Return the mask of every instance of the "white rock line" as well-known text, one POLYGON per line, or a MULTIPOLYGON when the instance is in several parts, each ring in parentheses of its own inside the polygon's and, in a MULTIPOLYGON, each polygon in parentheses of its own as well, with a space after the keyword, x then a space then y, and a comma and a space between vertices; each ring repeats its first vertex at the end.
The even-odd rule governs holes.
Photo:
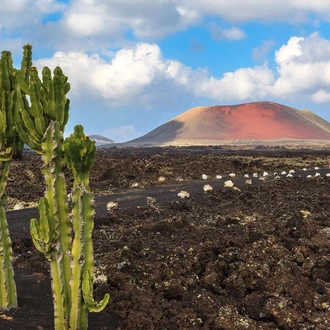
MULTIPOLYGON (((276 179, 285 178, 294 178, 294 174, 295 174, 297 170, 291 169, 288 171, 283 171, 280 173, 274 172, 272 176, 269 172, 265 171, 260 176, 256 172, 251 175, 247 173, 243 174, 243 178, 248 179, 244 183, 250 185, 254 183, 250 178, 252 175, 252 178, 259 178, 260 181, 264 181, 268 178, 272 177, 276 179)), ((239 191, 239 188, 237 188, 232 180, 225 180, 224 183, 224 187, 228 188, 232 188, 239 191)), ((109 201, 106 207, 108 211, 112 211, 118 208, 118 203, 111 201, 109 201)), ((189 198, 190 194, 186 191, 181 190, 177 196, 182 199, 189 198)), ((213 187, 206 183, 203 187, 204 192, 212 191, 213 187)), ((321 172, 317 172, 313 175, 309 174, 305 178, 322 177, 321 172)), ((147 204, 151 205, 155 204, 156 200, 151 197, 147 197, 147 204)), ((233 172, 228 174, 227 178, 238 178, 238 176, 233 172)), ((227 177, 219 174, 215 176, 216 180, 221 180, 227 177)), ((163 176, 158 177, 158 182, 166 182, 166 178, 163 176)), ((131 188, 136 188, 140 186, 139 182, 134 182, 131 186, 131 188)), ((201 178, 204 180, 208 180, 210 177, 206 174, 202 174, 201 178)), ((304 173, 309 170, 305 167, 301 169, 304 173)), ((313 168, 316 171, 320 170, 320 167, 317 166, 313 168)), ((330 177, 330 172, 325 174, 325 177, 330 177)), ((177 179, 177 181, 183 181, 178 179, 177 179)), ((330 168, 330 164, 328 167, 330 168)), ((298 176, 301 177, 301 175, 298 176)))

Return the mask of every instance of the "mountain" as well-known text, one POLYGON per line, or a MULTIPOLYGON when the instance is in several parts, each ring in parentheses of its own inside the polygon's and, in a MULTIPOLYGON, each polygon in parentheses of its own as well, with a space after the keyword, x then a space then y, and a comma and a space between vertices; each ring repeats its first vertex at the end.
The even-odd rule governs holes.
POLYGON ((305 142, 311 140, 315 141, 322 140, 330 140, 330 123, 308 110, 300 110, 277 103, 263 101, 227 106, 205 106, 193 108, 185 112, 141 137, 124 144, 137 146, 150 145, 202 145, 235 144, 276 143, 305 142))
POLYGON ((111 139, 101 135, 94 134, 89 136, 90 139, 95 141, 96 142, 96 146, 104 146, 104 145, 116 143, 115 141, 111 139))

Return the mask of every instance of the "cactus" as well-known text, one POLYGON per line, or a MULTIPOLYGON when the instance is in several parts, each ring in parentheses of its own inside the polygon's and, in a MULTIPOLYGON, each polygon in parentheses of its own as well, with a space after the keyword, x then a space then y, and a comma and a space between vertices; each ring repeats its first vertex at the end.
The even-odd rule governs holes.
POLYGON ((94 264, 93 259, 93 254, 92 233, 94 225, 94 201, 89 186, 89 177, 90 171, 94 162, 96 149, 94 142, 84 135, 83 126, 77 125, 74 130, 73 134, 65 140, 64 148, 65 152, 65 160, 68 167, 72 171, 74 179, 72 198, 72 220, 74 233, 75 233, 72 245, 72 262, 71 264, 73 281, 71 294, 72 298, 72 312, 70 316, 70 326, 74 329, 87 329, 87 311, 96 312, 102 311, 109 301, 110 296, 106 294, 103 300, 99 303, 95 302, 93 298, 93 284, 92 277, 94 264))
POLYGON ((16 286, 14 280, 14 273, 11 262, 13 254, 10 236, 7 223, 4 204, 6 199, 5 188, 9 170, 9 163, 12 158, 21 158, 22 155, 23 145, 17 134, 15 129, 14 110, 17 104, 17 100, 15 91, 17 83, 16 82, 11 53, 7 51, 1 52, 0 69, 0 310, 6 310, 17 306, 17 299, 16 286))
POLYGON ((93 290, 92 277, 94 264, 93 259, 92 233, 94 224, 94 205, 93 198, 88 185, 89 175, 95 156, 95 147, 94 142, 85 137, 81 126, 75 127, 75 133, 66 139, 63 147, 60 126, 57 122, 51 121, 42 143, 43 159, 44 163, 43 172, 48 183, 45 197, 41 198, 39 204, 40 222, 36 219, 32 219, 30 226, 32 239, 37 249, 44 254, 50 263, 55 315, 55 329, 87 329, 88 319, 88 311, 95 312, 102 311, 110 299, 108 293, 99 304, 93 300, 93 290), (68 209, 66 198, 67 194, 64 176, 62 172, 64 158, 69 169, 71 169, 74 177, 71 218, 68 209))
MULTIPOLYGON (((16 88, 16 94, 19 101, 15 113, 17 131, 21 139, 34 150, 40 153, 44 164, 42 170, 45 178, 46 188, 45 196, 39 200, 39 213, 40 219, 31 219, 30 230, 33 242, 37 249, 44 254, 50 264, 54 305, 54 313, 55 329, 87 329, 87 319, 88 311, 94 312, 101 311, 109 301, 109 294, 99 303, 95 302, 93 298, 93 257, 92 234, 94 219, 94 209, 93 198, 89 188, 89 175, 95 156, 95 146, 93 142, 84 136, 82 126, 77 126, 74 133, 64 142, 63 136, 65 125, 68 121, 69 101, 66 96, 70 88, 67 78, 59 67, 55 68, 52 76, 51 72, 46 66, 42 71, 41 80, 37 71, 33 66, 29 75, 24 76, 24 69, 16 73, 20 86, 16 88), (74 177, 71 212, 68 205, 66 180, 62 171, 65 164, 71 169, 74 177), (30 96, 30 102, 27 102, 26 95, 30 96)), ((22 63, 30 63, 23 59, 22 63)))

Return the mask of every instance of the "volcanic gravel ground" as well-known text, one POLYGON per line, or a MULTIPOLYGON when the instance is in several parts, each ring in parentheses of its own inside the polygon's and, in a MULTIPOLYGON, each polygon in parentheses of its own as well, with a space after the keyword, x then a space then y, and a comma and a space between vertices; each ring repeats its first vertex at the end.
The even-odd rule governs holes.
MULTIPOLYGON (((100 298, 108 291, 112 300, 103 312, 90 315, 89 329, 318 329, 330 329, 330 179, 322 170, 322 176, 309 178, 301 177, 275 179, 273 173, 292 169, 299 173, 302 168, 329 168, 330 152, 306 150, 258 150, 232 151, 219 148, 175 148, 125 149, 112 148, 107 150, 99 149, 91 180, 92 189, 98 195, 94 234, 94 246, 96 269, 95 297, 100 298), (271 174, 266 180, 255 180, 249 185, 239 178, 231 189, 222 185, 233 171, 238 177, 244 174, 265 171, 271 174), (202 173, 213 179, 218 175, 226 177, 213 185, 213 190, 204 192, 201 182, 202 173), (106 211, 107 201, 118 201, 119 208, 106 211), (192 195, 182 200, 177 195, 183 188, 192 195)), ((43 255, 35 250, 28 233, 28 220, 36 210, 8 211, 15 258, 14 262, 20 307, 0 314, 0 329, 53 329, 53 313, 48 266, 43 255)), ((9 199, 8 208, 19 202, 29 206, 41 197, 44 189, 38 155, 27 153, 23 162, 12 162, 8 191, 9 199)))

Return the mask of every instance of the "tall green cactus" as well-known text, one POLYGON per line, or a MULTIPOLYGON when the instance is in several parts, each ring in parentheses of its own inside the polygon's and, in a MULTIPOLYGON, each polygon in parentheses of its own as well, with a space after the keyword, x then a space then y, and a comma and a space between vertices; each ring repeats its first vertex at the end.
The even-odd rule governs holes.
POLYGON ((74 179, 72 198, 72 219, 74 234, 74 239, 72 245, 72 260, 71 265, 73 282, 71 291, 72 303, 72 309, 70 317, 70 326, 74 329, 87 329, 87 311, 98 312, 104 309, 109 300, 110 296, 106 294, 103 300, 98 303, 93 300, 93 283, 92 279, 94 263, 93 260, 93 254, 92 233, 94 225, 94 215, 95 211, 93 198, 89 186, 89 175, 94 162, 96 149, 94 142, 84 135, 83 127, 79 125, 74 128, 74 133, 69 136, 65 141, 64 147, 65 153, 65 160, 68 167, 72 171, 74 179))
POLYGON ((74 134, 64 142, 63 136, 65 125, 68 119, 69 101, 66 96, 70 88, 67 78, 58 66, 54 71, 52 76, 51 72, 46 66, 42 72, 42 80, 38 75, 37 70, 32 67, 28 83, 21 71, 17 73, 17 78, 21 86, 15 90, 20 99, 20 103, 16 110, 16 127, 20 138, 34 150, 41 154, 44 164, 42 170, 45 178, 46 188, 45 197, 41 198, 39 204, 39 210, 40 220, 32 219, 30 226, 31 235, 36 248, 44 254, 49 261, 51 270, 54 310, 55 329, 62 330, 73 329, 87 329, 87 311, 97 312, 103 310, 109 299, 109 294, 99 303, 93 301, 93 256, 92 237, 94 209, 93 200, 88 184, 90 170, 94 161, 95 151, 94 143, 84 136, 82 127, 76 128, 74 134), (63 169, 65 162, 72 171, 74 178, 71 212, 68 206, 67 189, 63 169), (31 98, 29 103, 26 99, 27 94, 31 98))
POLYGON ((22 154, 23 145, 17 135, 15 128, 14 111, 17 101, 15 90, 16 80, 11 53, 7 51, 1 52, 0 69, 0 309, 5 310, 13 307, 17 307, 17 299, 16 286, 14 280, 14 274, 11 262, 13 254, 5 211, 5 203, 6 197, 5 190, 9 169, 9 162, 13 157, 20 158, 22 154))

